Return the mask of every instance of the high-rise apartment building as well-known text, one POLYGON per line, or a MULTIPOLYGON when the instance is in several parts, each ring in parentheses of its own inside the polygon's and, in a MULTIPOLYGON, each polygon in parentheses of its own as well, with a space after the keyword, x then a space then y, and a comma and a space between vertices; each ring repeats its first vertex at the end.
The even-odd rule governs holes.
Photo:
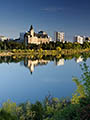
POLYGON ((64 32, 55 32, 55 41, 64 42, 64 32))

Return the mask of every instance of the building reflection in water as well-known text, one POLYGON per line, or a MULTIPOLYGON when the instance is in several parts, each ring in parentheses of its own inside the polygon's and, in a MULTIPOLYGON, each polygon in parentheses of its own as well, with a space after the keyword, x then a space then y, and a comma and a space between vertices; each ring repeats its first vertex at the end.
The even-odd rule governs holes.
POLYGON ((27 57, 24 61, 24 65, 29 68, 31 75, 34 71, 36 66, 43 65, 45 65, 49 63, 51 61, 47 60, 42 60, 44 59, 40 60, 35 60, 27 59, 27 57))
MULTIPOLYGON (((20 57, 20 59, 17 57, 14 58, 13 56, 2 56, 4 57, 0 56, 0 63, 10 63, 14 62, 15 63, 20 62, 20 65, 23 66, 23 65, 28 68, 29 68, 29 69, 32 75, 33 71, 34 73, 35 67, 41 65, 39 66, 44 65, 45 65, 49 63, 49 62, 54 60, 54 64, 58 66, 64 66, 64 58, 59 59, 55 58, 51 60, 50 58, 50 60, 48 59, 49 60, 41 59, 33 60, 28 57, 25 57, 21 59, 20 57)), ((85 59, 81 56, 77 58, 75 58, 76 63, 83 62, 84 60, 85 59)))
POLYGON ((64 64, 64 59, 62 58, 63 59, 59 59, 57 62, 56 58, 54 61, 55 65, 59 66, 63 66, 64 64))
POLYGON ((84 62, 83 61, 83 59, 81 55, 79 58, 75 58, 76 63, 84 62))

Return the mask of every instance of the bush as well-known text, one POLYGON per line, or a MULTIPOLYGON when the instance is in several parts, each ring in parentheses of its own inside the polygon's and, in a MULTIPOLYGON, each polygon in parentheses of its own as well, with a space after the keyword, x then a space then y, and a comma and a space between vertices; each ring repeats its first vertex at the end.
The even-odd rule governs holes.
POLYGON ((43 117, 44 111, 43 107, 41 103, 37 101, 36 103, 31 105, 31 111, 35 112, 35 115, 33 119, 36 120, 43 120, 43 117))
POLYGON ((80 120, 80 114, 79 113, 80 109, 80 105, 71 105, 73 104, 69 105, 65 107, 61 110, 56 113, 54 117, 54 120, 80 120))
POLYGON ((18 120, 16 116, 12 115, 11 114, 6 112, 7 111, 1 110, 0 113, 0 120, 18 120))

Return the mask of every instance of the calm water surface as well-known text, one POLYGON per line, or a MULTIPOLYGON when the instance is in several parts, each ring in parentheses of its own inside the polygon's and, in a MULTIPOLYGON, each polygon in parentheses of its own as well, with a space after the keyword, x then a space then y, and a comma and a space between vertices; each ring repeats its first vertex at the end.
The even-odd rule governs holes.
MULTIPOLYGON (((24 102, 28 100, 32 102, 34 102, 38 100, 42 100, 50 93, 52 96, 60 98, 60 97, 64 97, 69 96, 70 98, 76 89, 76 84, 72 81, 72 77, 75 76, 80 77, 81 73, 80 64, 83 64, 83 62, 81 58, 80 57, 77 59, 73 58, 72 60, 64 60, 63 58, 61 59, 57 62, 54 60, 55 61, 43 60, 32 60, 25 58, 23 62, 23 60, 19 62, 15 63, 16 62, 8 63, 2 62, 0 65, 0 103, 4 103, 3 102, 8 100, 9 99, 12 101, 17 103, 18 104, 24 102)), ((90 64, 90 58, 88 58, 86 62, 89 66, 90 64)))

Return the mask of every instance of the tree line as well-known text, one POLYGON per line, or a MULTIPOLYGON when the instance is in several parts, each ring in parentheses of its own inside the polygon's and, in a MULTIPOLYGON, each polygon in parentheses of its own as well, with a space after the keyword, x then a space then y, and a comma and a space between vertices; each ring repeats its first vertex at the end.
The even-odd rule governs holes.
POLYGON ((42 48, 44 50, 56 50, 58 46, 59 47, 62 49, 81 49, 90 48, 90 42, 85 42, 82 44, 76 42, 72 43, 73 42, 67 42, 63 43, 58 41, 56 42, 53 41, 45 44, 44 43, 38 44, 40 45, 34 44, 29 44, 26 46, 24 42, 22 43, 11 41, 0 41, 0 50, 5 50, 20 49, 32 49, 36 50, 42 48))

